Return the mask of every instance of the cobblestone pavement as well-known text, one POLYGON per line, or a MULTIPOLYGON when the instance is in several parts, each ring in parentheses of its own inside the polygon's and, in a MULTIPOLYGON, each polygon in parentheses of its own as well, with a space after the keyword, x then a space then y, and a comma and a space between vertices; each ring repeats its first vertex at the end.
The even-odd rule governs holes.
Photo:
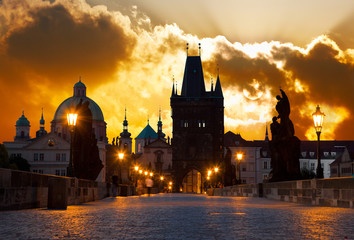
POLYGON ((95 202, 74 206, 69 206, 67 210, 56 210, 38 209, 0 212, 0 239, 155 239, 271 239, 354 239, 354 210, 342 208, 313 207, 258 198, 224 197, 209 197, 205 195, 171 194, 159 194, 150 196, 110 198, 95 202))

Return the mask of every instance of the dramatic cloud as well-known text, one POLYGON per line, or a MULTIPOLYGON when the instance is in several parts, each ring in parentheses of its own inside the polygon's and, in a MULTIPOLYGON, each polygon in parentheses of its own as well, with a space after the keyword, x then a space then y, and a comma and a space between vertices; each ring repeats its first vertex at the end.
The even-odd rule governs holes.
POLYGON ((225 99, 225 130, 239 132, 247 139, 263 139, 266 125, 276 113, 274 108, 280 87, 287 93, 292 108, 291 117, 298 137, 315 139, 311 116, 318 103, 326 115, 323 139, 352 139, 354 106, 353 95, 354 86, 353 75, 354 50, 347 48, 340 48, 330 36, 320 36, 310 42, 305 49, 294 44, 275 41, 258 43, 232 43, 223 36, 204 38, 185 33, 177 24, 153 25, 148 15, 135 6, 124 6, 121 11, 100 5, 90 6, 84 0, 52 1, 31 1, 2 1, 0 8, 0 100, 4 106, 1 111, 0 125, 8 127, 2 132, 0 141, 11 139, 15 131, 13 126, 20 115, 23 108, 32 125, 31 136, 38 129, 41 107, 44 106, 47 130, 57 107, 63 100, 72 95, 72 88, 80 74, 87 87, 88 95, 100 105, 107 123, 108 136, 110 140, 121 132, 125 106, 128 112, 129 130, 134 138, 149 121, 156 130, 159 109, 161 106, 165 134, 171 136, 171 122, 169 101, 173 79, 177 82, 179 93, 181 88, 186 54, 186 42, 190 44, 189 55, 198 55, 198 42, 202 45, 201 53, 207 90, 210 90, 211 81, 216 81, 218 68, 225 99))

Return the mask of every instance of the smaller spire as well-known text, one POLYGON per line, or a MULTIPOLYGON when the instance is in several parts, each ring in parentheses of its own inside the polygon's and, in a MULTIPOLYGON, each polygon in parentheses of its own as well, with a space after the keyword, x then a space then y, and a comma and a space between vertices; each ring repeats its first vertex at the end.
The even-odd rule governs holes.
POLYGON ((201 56, 201 43, 198 43, 199 49, 199 56, 201 56))
POLYGON ((174 75, 173 78, 173 85, 171 97, 173 97, 175 94, 174 82, 175 80, 174 79, 174 75))
POLYGON ((266 122, 266 130, 265 137, 265 141, 269 141, 268 133, 268 129, 267 124, 266 122))
POLYGON ((176 90, 175 94, 177 95, 178 94, 177 90, 178 92, 177 85, 177 80, 176 83, 176 88, 175 92, 176 90))
POLYGON ((22 114, 24 117, 24 110, 22 110, 22 114))
POLYGON ((81 74, 79 77, 79 82, 81 82, 81 74))
POLYGON ((212 75, 210 75, 211 79, 211 92, 213 92, 213 80, 212 75))
POLYGON ((159 106, 159 121, 161 121, 161 106, 159 106))
POLYGON ((188 56, 189 43, 185 44, 188 46, 186 48, 187 58, 188 56))
POLYGON ((149 126, 149 113, 147 116, 147 123, 149 126))
POLYGON ((126 119, 126 113, 127 111, 125 106, 125 108, 125 121, 126 119))

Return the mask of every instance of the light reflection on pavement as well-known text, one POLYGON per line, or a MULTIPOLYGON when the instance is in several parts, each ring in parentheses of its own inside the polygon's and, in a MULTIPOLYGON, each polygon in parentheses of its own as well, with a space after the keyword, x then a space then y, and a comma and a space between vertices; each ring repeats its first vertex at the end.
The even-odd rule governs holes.
POLYGON ((173 194, 158 194, 150 197, 144 196, 108 198, 100 201, 74 206, 68 206, 68 210, 54 210, 40 209, 0 212, 0 239, 354 239, 354 210, 343 208, 317 207, 307 206, 258 198, 226 197, 209 197, 205 195, 173 194))

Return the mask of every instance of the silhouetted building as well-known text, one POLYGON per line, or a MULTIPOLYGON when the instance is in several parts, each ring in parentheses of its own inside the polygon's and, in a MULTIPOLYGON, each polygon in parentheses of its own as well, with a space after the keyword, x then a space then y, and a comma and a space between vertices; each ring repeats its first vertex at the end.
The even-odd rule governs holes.
POLYGON ((206 174, 208 169, 220 164, 223 159, 224 116, 224 101, 223 94, 218 73, 215 89, 211 83, 211 91, 206 91, 205 87, 202 64, 200 56, 187 56, 184 74, 181 94, 177 94, 177 89, 173 86, 170 101, 172 111, 173 129, 172 145, 173 151, 172 165, 176 184, 175 188, 177 191, 190 192, 201 192, 201 187, 206 178, 206 174))

